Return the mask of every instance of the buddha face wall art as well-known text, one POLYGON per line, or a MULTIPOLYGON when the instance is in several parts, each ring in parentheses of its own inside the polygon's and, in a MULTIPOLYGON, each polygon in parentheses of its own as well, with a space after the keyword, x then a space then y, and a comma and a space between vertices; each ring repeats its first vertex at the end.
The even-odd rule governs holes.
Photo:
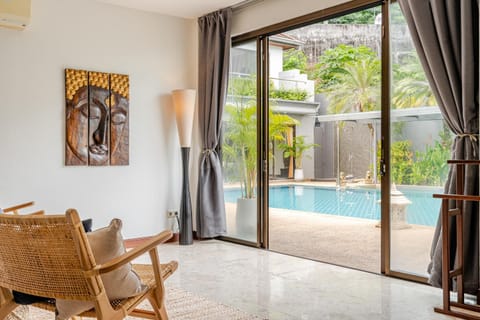
POLYGON ((66 148, 65 165, 81 165, 102 166, 109 165, 129 165, 129 79, 127 75, 113 74, 71 69, 65 69, 66 102, 66 148))

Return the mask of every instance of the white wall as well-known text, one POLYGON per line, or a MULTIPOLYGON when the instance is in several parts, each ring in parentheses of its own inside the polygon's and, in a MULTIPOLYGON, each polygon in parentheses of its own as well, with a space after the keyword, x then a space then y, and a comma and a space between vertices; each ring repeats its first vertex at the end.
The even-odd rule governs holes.
POLYGON ((82 218, 93 217, 95 227, 105 226, 114 216, 124 220, 124 232, 125 237, 143 236, 155 233, 167 227, 166 211, 171 208, 178 210, 181 185, 181 157, 170 94, 172 88, 195 88, 197 79, 197 56, 196 21, 170 17, 122 8, 87 0, 32 0, 32 24, 23 32, 0 28, 0 208, 29 200, 36 201, 38 209, 59 213, 70 207, 77 208, 82 218), (65 123, 64 72, 66 67, 98 71, 128 74, 130 79, 130 165, 122 167, 64 167, 65 123))
POLYGON ((232 35, 237 35, 251 31, 310 13, 316 11, 328 8, 342 3, 349 2, 348 0, 270 0, 264 0, 255 4, 234 12, 234 17, 232 27, 232 35))

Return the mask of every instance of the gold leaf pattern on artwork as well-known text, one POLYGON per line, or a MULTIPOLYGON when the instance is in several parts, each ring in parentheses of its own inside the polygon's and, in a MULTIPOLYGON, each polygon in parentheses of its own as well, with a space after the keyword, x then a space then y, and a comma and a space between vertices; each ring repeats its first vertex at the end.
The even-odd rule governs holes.
POLYGON ((127 99, 129 99, 129 79, 128 75, 114 74, 110 74, 111 80, 111 90, 119 94, 127 99))
POLYGON ((88 82, 87 71, 84 70, 66 69, 66 95, 68 100, 72 100, 74 96, 79 89, 88 85, 88 82))
POLYGON ((94 72, 89 72, 89 84, 90 86, 94 86, 108 90, 109 90, 109 75, 108 73, 94 72))

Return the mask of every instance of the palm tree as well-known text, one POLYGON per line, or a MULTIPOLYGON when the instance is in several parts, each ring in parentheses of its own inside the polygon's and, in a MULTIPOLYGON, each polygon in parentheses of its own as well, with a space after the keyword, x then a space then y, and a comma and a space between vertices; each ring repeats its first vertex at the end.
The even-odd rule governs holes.
MULTIPOLYGON (((381 64, 379 58, 365 58, 360 60, 355 60, 346 64, 338 75, 339 81, 326 93, 330 102, 329 109, 330 113, 336 113, 360 112, 380 110, 381 88, 380 84, 381 80, 381 64)), ((370 134, 370 140, 373 141, 374 137, 374 128, 371 122, 367 123, 370 134)))
MULTIPOLYGON (((253 103, 250 104, 241 106, 227 105, 225 109, 228 119, 225 124, 225 142, 223 146, 223 152, 225 160, 235 163, 241 182, 243 198, 255 198, 255 186, 257 171, 257 106, 253 103)), ((269 115, 270 123, 269 127, 270 141, 284 141, 284 134, 289 126, 297 124, 297 121, 289 116, 275 113, 270 108, 269 115)))
POLYGON ((289 128, 293 128, 295 126, 300 122, 289 116, 284 114, 274 113, 274 110, 270 106, 269 115, 269 157, 272 161, 272 171, 275 175, 275 160, 273 148, 277 143, 281 144, 286 142, 289 128))
POLYGON ((404 64, 397 69, 395 73, 395 78, 396 78, 393 97, 392 100, 394 107, 399 108, 406 108, 424 106, 433 106, 437 105, 435 98, 428 82, 425 76, 424 71, 418 59, 412 59, 408 63, 404 64))
POLYGON ((332 113, 362 112, 366 111, 379 110, 380 102, 380 90, 381 68, 379 59, 369 59, 357 60, 348 63, 342 68, 341 72, 337 73, 339 81, 326 92, 330 103, 329 110, 332 113))
POLYGON ((241 107, 237 107, 232 105, 227 105, 225 110, 229 117, 228 122, 225 123, 225 142, 223 146, 223 152, 225 161, 232 161, 238 169, 239 176, 242 188, 242 197, 251 199, 255 197, 255 185, 257 170, 256 162, 257 158, 257 145, 256 114, 257 110, 256 105, 250 105, 241 107))
POLYGON ((293 145, 284 144, 278 145, 284 152, 284 157, 286 158, 292 156, 295 158, 295 165, 296 169, 302 169, 302 163, 304 152, 311 148, 319 146, 318 144, 312 143, 305 143, 305 136, 296 136, 293 140, 293 145))

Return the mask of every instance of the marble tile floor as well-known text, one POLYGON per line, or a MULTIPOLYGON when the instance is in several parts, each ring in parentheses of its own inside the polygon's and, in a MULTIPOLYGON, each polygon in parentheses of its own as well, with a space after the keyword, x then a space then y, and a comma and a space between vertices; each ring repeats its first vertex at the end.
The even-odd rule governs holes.
MULTIPOLYGON (((356 319, 403 319, 407 320, 454 319, 434 312, 432 307, 441 305, 441 290, 429 286, 304 259, 216 240, 196 242, 192 245, 165 244, 159 247, 161 261, 174 260, 179 261, 179 268, 175 274, 167 280, 166 285, 179 287, 218 302, 235 307, 243 311, 268 319, 356 319)), ((142 256, 136 262, 145 263, 149 261, 147 256, 142 256)))

